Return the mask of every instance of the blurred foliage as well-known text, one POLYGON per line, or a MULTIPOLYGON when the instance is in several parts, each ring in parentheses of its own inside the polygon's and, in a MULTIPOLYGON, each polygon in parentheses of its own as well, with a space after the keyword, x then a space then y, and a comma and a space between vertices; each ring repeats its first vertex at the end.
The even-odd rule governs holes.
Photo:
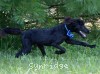
MULTIPOLYGON (((89 19, 99 18, 100 16, 100 1, 98 0, 0 0, 0 27, 4 27, 8 26, 15 27, 22 27, 26 24, 28 23, 29 24, 34 24, 34 23, 40 27, 42 23, 42 26, 49 26, 47 25, 51 26, 54 25, 54 24, 59 22, 59 19, 64 19, 60 17, 66 17, 68 16, 76 18, 76 17, 78 18, 80 17, 86 20, 89 19)), ((33 27, 32 25, 31 27, 33 27)))
POLYGON ((41 24, 42 21, 43 23, 46 18, 46 11, 44 10, 47 6, 42 4, 41 1, 42 0, 29 0, 31 1, 27 0, 0 0, 0 17, 3 17, 1 18, 0 19, 0 25, 8 25, 9 27, 10 24, 15 26, 16 24, 20 25, 24 25, 25 24, 25 20, 33 21, 34 19, 34 21, 38 20, 41 24))

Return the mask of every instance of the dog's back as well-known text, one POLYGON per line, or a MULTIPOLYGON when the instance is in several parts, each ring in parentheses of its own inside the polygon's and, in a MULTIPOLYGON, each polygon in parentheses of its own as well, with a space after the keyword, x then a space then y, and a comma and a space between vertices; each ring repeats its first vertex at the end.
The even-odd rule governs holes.
POLYGON ((35 29, 27 30, 22 33, 22 37, 25 39, 26 38, 31 40, 33 42, 31 43, 39 44, 43 44, 47 45, 52 43, 53 42, 57 39, 57 37, 61 36, 60 35, 59 31, 52 28, 53 29, 35 29))

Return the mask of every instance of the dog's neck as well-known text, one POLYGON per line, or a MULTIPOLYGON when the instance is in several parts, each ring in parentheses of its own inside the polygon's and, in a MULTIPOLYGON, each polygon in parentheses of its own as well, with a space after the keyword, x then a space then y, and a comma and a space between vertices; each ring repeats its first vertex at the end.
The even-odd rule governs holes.
POLYGON ((67 26, 66 25, 65 23, 64 26, 67 32, 69 30, 67 26))
POLYGON ((68 38, 73 38, 74 37, 74 33, 73 35, 70 29, 69 30, 66 24, 64 24, 64 26, 66 30, 66 36, 70 37, 68 38))
POLYGON ((61 23, 58 27, 59 32, 60 32, 64 35, 70 38, 73 38, 74 36, 71 31, 71 26, 70 26, 65 23, 61 23))

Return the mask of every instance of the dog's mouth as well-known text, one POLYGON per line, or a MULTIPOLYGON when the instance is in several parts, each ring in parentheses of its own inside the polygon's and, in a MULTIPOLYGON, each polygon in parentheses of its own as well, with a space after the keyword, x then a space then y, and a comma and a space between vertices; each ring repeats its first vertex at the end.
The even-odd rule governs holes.
POLYGON ((84 32, 80 31, 79 30, 79 34, 84 38, 88 37, 87 36, 84 32))

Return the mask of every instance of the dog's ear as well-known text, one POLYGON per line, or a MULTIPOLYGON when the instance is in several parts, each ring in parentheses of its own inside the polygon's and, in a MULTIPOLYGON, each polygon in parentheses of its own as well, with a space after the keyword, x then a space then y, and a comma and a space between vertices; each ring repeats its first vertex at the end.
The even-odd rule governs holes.
POLYGON ((68 17, 64 19, 64 23, 68 24, 72 24, 74 21, 75 20, 69 17, 68 17))
POLYGON ((80 19, 76 19, 74 20, 80 24, 80 25, 84 25, 84 21, 80 19))

